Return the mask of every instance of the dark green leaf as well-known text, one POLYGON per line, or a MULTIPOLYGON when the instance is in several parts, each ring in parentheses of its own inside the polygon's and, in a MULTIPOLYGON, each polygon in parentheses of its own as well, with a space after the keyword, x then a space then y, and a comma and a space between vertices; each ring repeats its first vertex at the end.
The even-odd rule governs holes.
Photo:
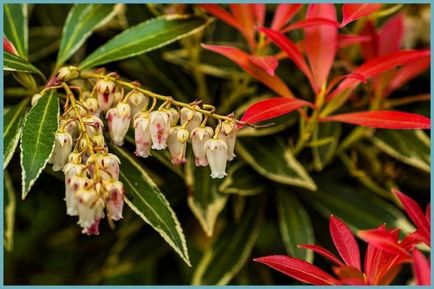
POLYGON ((5 51, 4 52, 4 63, 3 69, 7 71, 14 71, 30 73, 35 73, 39 75, 44 79, 45 79, 45 77, 41 71, 31 64, 26 60, 18 56, 9 53, 5 51))
POLYGON ((27 18, 27 4, 4 4, 4 33, 7 38, 12 42, 16 49, 18 53, 21 57, 26 59, 28 54, 28 46, 27 41, 28 37, 27 18))
POLYGON ((314 244, 314 237, 313 230, 310 218, 303 205, 298 199, 294 193, 286 191, 284 187, 280 187, 277 193, 276 203, 279 219, 279 224, 282 240, 288 254, 293 257, 311 262, 313 261, 313 251, 301 249, 296 246, 302 244, 314 244))
POLYGON ((315 179, 318 185, 318 190, 314 192, 307 192, 299 195, 327 219, 333 214, 344 220, 350 226, 355 230, 368 229, 374 228, 386 223, 388 227, 396 227, 401 229, 405 232, 409 232, 414 229, 402 212, 398 208, 378 197, 373 193, 359 187, 345 185, 342 180, 335 180, 336 175, 343 175, 338 171, 330 171, 321 175, 321 176, 315 179))
POLYGON ((246 206, 245 212, 238 224, 228 224, 213 245, 205 252, 195 270, 192 280, 192 285, 226 285, 239 271, 249 259, 250 253, 256 240, 263 216, 262 205, 264 200, 260 198, 251 198, 246 206))
POLYGON ((62 38, 57 59, 57 67, 62 66, 81 46, 92 33, 97 28, 105 24, 116 14, 114 9, 115 5, 111 4, 75 4, 69 13, 63 28, 62 38))
POLYGON ((4 148, 3 169, 5 169, 13 155, 18 144, 20 138, 22 127, 22 123, 25 116, 27 105, 29 101, 27 98, 18 104, 7 112, 4 116, 4 121, 3 140, 4 148))
POLYGON ((312 150, 313 156, 314 168, 318 171, 320 171, 327 165, 332 161, 335 154, 341 132, 341 124, 339 123, 327 122, 329 123, 321 123, 316 130, 313 135, 312 150))
POLYGON ((230 165, 228 170, 228 174, 223 180, 223 181, 219 187, 219 190, 224 193, 235 194, 245 196, 255 195, 265 190, 267 188, 261 182, 261 178, 258 179, 257 173, 252 169, 246 163, 242 161, 238 161, 230 165))
POLYGON ((179 15, 170 15, 155 18, 144 22, 138 25, 124 31, 110 40, 105 44, 97 49, 86 58, 80 65, 80 69, 85 69, 127 58, 147 52, 164 46, 182 38, 198 32, 206 26, 208 22, 205 18, 193 16, 179 15))
POLYGON ((186 183, 189 189, 188 204, 193 213, 198 220, 207 236, 212 236, 213 234, 215 223, 220 212, 224 209, 228 196, 228 195, 221 193, 218 188, 222 181, 221 179, 214 179, 210 177, 210 167, 196 167, 193 162, 194 157, 190 156, 186 165, 185 173, 186 175, 186 183))
POLYGON ((389 155, 404 163, 429 173, 430 171, 430 139, 422 130, 410 130, 406 131, 402 130, 378 130, 373 139, 374 144, 384 152, 389 155))
POLYGON ((124 198, 127 205, 147 223, 153 227, 161 236, 179 255, 190 267, 189 257, 184 235, 182 229, 176 216, 165 197, 151 179, 140 164, 137 158, 134 157, 123 148, 115 146, 110 146, 110 150, 118 156, 121 162, 120 173, 120 178, 124 185, 128 197, 124 198))
POLYGON ((25 198, 42 171, 45 167, 54 148, 55 134, 58 128, 59 102, 56 92, 52 90, 40 98, 38 102, 32 108, 25 119, 21 139, 21 156, 22 178, 22 198, 25 198))
POLYGON ((279 183, 301 187, 311 190, 316 190, 316 185, 300 163, 296 160, 289 149, 285 147, 283 139, 277 136, 266 136, 268 137, 256 138, 241 138, 237 141, 236 150, 240 156, 242 158, 248 163, 260 174, 269 179, 279 183))

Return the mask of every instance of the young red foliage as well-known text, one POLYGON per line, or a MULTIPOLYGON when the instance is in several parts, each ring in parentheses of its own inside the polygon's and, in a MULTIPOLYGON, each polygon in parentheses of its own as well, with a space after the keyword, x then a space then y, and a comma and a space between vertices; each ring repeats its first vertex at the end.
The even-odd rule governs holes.
POLYGON ((251 62, 266 72, 271 76, 274 76, 275 71, 278 66, 279 62, 275 56, 265 56, 249 55, 249 58, 251 62))
POLYGON ((203 49, 204 48, 220 54, 230 59, 237 64, 247 72, 255 78, 265 84, 279 95, 285 97, 293 98, 294 96, 284 82, 276 75, 272 76, 270 75, 251 61, 248 54, 241 50, 237 48, 229 46, 225 46, 209 45, 202 44, 203 49))
POLYGON ((18 55, 18 53, 15 48, 13 44, 4 36, 3 39, 3 45, 4 51, 5 51, 12 54, 17 55, 18 55))
POLYGON ((297 246, 300 248, 307 249, 311 250, 316 253, 320 255, 339 266, 345 266, 345 264, 336 256, 331 252, 324 248, 317 245, 311 244, 302 244, 297 246))
POLYGON ((419 250, 415 249, 414 249, 412 253, 413 259, 413 270, 417 285, 431 285, 430 274, 431 270, 430 269, 430 264, 428 260, 419 250))
POLYGON ((241 32, 243 31, 243 27, 242 26, 234 16, 218 5, 216 4, 198 4, 198 6, 205 10, 209 13, 213 15, 223 21, 227 24, 235 28, 241 32))
POLYGON ((276 98, 271 98, 260 101, 253 104, 247 109, 241 119, 241 121, 251 124, 271 119, 282 115, 287 114, 295 110, 304 106, 308 106, 312 107, 313 105, 306 101, 294 98, 274 97, 276 98))
POLYGON ((263 26, 264 24, 266 12, 266 6, 264 3, 261 3, 257 4, 249 4, 253 14, 255 21, 256 26, 263 26))
POLYGON ((315 266, 305 261, 290 257, 281 255, 275 255, 259 258, 254 259, 255 263, 256 262, 262 263, 287 275, 302 282, 303 282, 315 285, 337 285, 339 281, 327 273, 315 266))
POLYGON ((382 4, 345 4, 342 6, 342 10, 343 18, 341 26, 345 26, 351 22, 356 20, 360 18, 371 14, 381 8, 382 4))
POLYGON ((331 236, 334 244, 339 254, 346 264, 360 270, 360 253, 358 245, 356 240, 351 232, 347 226, 339 219, 332 215, 329 222, 331 236))
POLYGON ((311 18, 299 21, 290 25, 289 25, 280 31, 283 33, 294 30, 303 28, 314 27, 321 25, 329 26, 334 27, 339 27, 339 23, 333 20, 327 18, 317 17, 313 17, 315 18, 311 18))
POLYGON ((424 116, 418 114, 396 111, 388 111, 384 110, 382 111, 369 111, 349 113, 331 116, 321 119, 321 121, 335 121, 353 124, 367 127, 385 129, 430 129, 431 125, 430 119, 424 116))
POLYGON ((339 34, 338 39, 338 48, 343 48, 356 44, 364 43, 372 41, 372 37, 367 35, 347 34, 339 34))
MULTIPOLYGON (((328 25, 319 25, 315 27, 304 28, 305 35, 304 39, 306 55, 310 65, 313 77, 316 83, 317 87, 316 93, 326 84, 329 73, 333 64, 337 49, 338 37, 338 28, 328 25)), ((337 21, 335 8, 334 4, 310 4, 306 14, 306 19, 321 17, 328 19, 334 22, 337 21)))
POLYGON ((411 257, 406 248, 399 242, 399 231, 387 231, 384 225, 375 229, 359 231, 358 234, 359 237, 366 242, 386 252, 388 252, 398 256, 405 260, 411 257))
POLYGON ((288 23, 299 10, 302 6, 302 4, 279 4, 276 9, 270 28, 273 30, 279 31, 280 30, 284 27, 286 23, 288 23))

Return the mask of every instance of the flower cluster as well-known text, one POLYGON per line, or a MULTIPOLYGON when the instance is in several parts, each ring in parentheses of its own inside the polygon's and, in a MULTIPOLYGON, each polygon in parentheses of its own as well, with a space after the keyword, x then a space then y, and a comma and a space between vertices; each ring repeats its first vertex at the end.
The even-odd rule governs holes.
MULTIPOLYGON (((115 145, 122 146, 128 130, 134 128, 136 151, 136 156, 146 158, 151 155, 151 149, 160 150, 168 148, 172 163, 176 165, 184 164, 186 160, 187 143, 191 143, 196 166, 210 166, 212 178, 223 178, 226 174, 226 163, 235 157, 234 151, 237 129, 237 121, 230 116, 224 117, 214 114, 214 107, 208 105, 212 110, 201 108, 198 102, 187 104, 175 101, 171 98, 154 94, 148 95, 135 83, 120 82, 117 75, 112 73, 106 75, 94 74, 90 77, 95 79, 90 90, 83 89, 83 87, 69 86, 66 82, 82 77, 81 72, 76 67, 63 67, 47 84, 47 89, 63 88, 66 93, 64 112, 60 119, 60 126, 56 134, 53 152, 49 160, 54 171, 62 170, 65 176, 65 198, 68 215, 79 217, 78 224, 83 228, 82 232, 91 235, 99 235, 99 222, 106 214, 110 222, 122 219, 124 186, 119 180, 119 159, 108 151, 103 132, 105 118, 109 137, 115 145), (207 125, 208 117, 218 118, 219 122, 215 129, 207 125), (155 109, 158 100, 164 100, 159 108, 155 109), (78 100, 73 93, 73 89, 78 90, 78 100), (152 106, 148 109, 151 98, 152 106), (129 90, 126 94, 125 87, 129 90)), ((32 106, 38 101, 42 94, 36 94, 32 99, 32 106)))

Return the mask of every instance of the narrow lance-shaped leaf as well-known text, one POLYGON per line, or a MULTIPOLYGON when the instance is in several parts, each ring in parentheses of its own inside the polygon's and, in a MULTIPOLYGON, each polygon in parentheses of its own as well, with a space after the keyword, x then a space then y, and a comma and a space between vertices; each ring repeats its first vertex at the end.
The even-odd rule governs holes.
POLYGON ((4 4, 4 33, 8 40, 12 42, 18 53, 22 58, 27 59, 28 49, 28 43, 27 45, 28 37, 27 10, 27 4, 4 4))
POLYGON ((110 150, 118 156, 121 162, 120 171, 120 179, 124 184, 127 195, 125 199, 126 204, 147 223, 153 227, 161 236, 190 267, 190 263, 185 238, 182 229, 176 216, 165 197, 154 183, 140 164, 138 159, 134 157, 123 148, 116 146, 110 146, 110 150))
POLYGON ((252 50, 255 49, 256 43, 254 38, 255 36, 255 28, 254 17, 253 12, 249 4, 236 3, 238 4, 229 4, 229 6, 235 19, 239 22, 242 27, 241 31, 244 36, 249 44, 249 45, 252 50))
POLYGON ((272 76, 267 73, 267 72, 250 61, 248 54, 241 50, 237 48, 229 46, 208 45, 202 44, 202 47, 220 54, 228 58, 237 64, 248 73, 256 79, 260 81, 274 91, 280 96, 292 98, 294 96, 284 82, 276 75, 272 76))
POLYGON ((35 73, 39 75, 44 79, 45 79, 45 77, 43 73, 34 66, 31 64, 26 60, 18 56, 12 54, 8 52, 4 51, 3 68, 6 71, 13 71, 29 73, 35 73))
POLYGON ((302 6, 302 4, 279 4, 276 9, 275 12, 271 25, 271 29, 273 30, 280 31, 286 23, 288 23, 299 10, 302 6))
POLYGON ((428 259, 417 249, 413 249, 413 269, 414 275, 416 279, 417 285, 429 286, 431 285, 430 268, 430 263, 428 259))
POLYGON ((371 14, 381 8, 382 4, 343 4, 342 9, 343 18, 341 26, 345 26, 351 22, 356 20, 360 18, 371 14))
POLYGON ((249 259, 250 253, 256 241, 263 217, 263 199, 257 198, 251 198, 247 203, 243 214, 240 219, 239 223, 233 224, 228 223, 209 249, 207 249, 195 269, 192 279, 192 285, 227 285, 245 264, 249 259))
POLYGON ((304 106, 308 106, 313 107, 311 103, 303 100, 292 98, 277 97, 267 99, 257 102, 252 105, 248 107, 241 119, 243 121, 249 124, 253 124, 259 122, 271 119, 282 115, 287 114, 295 110, 304 106))
POLYGON ((332 215, 330 218, 330 231, 333 242, 339 254, 347 265, 354 267, 360 270, 360 253, 358 245, 356 240, 349 229, 346 224, 334 216, 332 215))
POLYGON ((5 169, 13 155, 18 144, 21 134, 22 127, 22 123, 25 117, 27 105, 29 101, 27 98, 18 104, 7 112, 4 116, 4 120, 3 141, 4 146, 3 169, 5 169))
POLYGON ((362 112, 349 113, 331 116, 325 118, 321 121, 336 121, 353 124, 374 128, 387 129, 430 129, 431 125, 430 119, 424 116, 418 114, 396 111, 368 111, 362 112))
POLYGON ((58 128, 59 104, 58 96, 53 89, 40 98, 39 100, 32 108, 25 119, 21 139, 21 156, 22 178, 22 199, 25 198, 42 171, 45 167, 54 148, 55 134, 58 128))
POLYGON ((209 13, 213 15, 223 21, 227 24, 231 26, 240 31, 244 29, 234 16, 224 9, 217 4, 198 4, 198 6, 205 10, 209 13))
POLYGON ((333 277, 324 271, 317 267, 305 261, 290 257, 281 255, 273 255, 254 259, 255 263, 256 262, 262 263, 272 268, 285 274, 302 282, 315 285, 335 285, 339 282, 333 277))
POLYGON ((169 15, 159 17, 146 21, 128 29, 113 38, 90 54, 80 65, 80 69, 85 69, 131 57, 157 49, 183 38, 198 32, 205 27, 210 22, 201 17, 184 15, 169 15))
POLYGON ((339 23, 333 20, 327 18, 319 17, 314 17, 299 21, 287 26, 281 31, 282 33, 286 32, 303 28, 313 27, 322 26, 339 27, 339 23))
POLYGON ((271 76, 274 76, 275 71, 279 63, 276 57, 274 56, 265 56, 249 55, 249 58, 251 62, 260 68, 261 68, 271 76))
POLYGON ((311 250, 316 253, 330 261, 341 267, 345 266, 345 264, 336 256, 332 253, 326 249, 320 246, 312 244, 301 244, 297 247, 309 250, 311 250))
POLYGON ((313 255, 312 251, 304 250, 297 248, 299 244, 314 243, 314 235, 311 221, 307 212, 294 193, 286 191, 281 187, 277 193, 276 204, 277 208, 280 232, 286 250, 289 255, 309 262, 313 262, 313 255))
POLYGON ((75 4, 70 11, 63 28, 62 38, 57 58, 57 67, 59 67, 65 63, 82 45, 95 29, 105 24, 116 14, 114 9, 115 5, 111 4, 75 4))

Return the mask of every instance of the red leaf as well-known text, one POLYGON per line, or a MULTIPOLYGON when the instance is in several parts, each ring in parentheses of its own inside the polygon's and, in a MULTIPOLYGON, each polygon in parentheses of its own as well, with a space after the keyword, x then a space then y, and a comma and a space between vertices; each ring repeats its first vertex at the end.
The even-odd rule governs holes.
POLYGON ((254 16, 256 25, 261 27, 262 26, 264 25, 265 16, 266 12, 266 7, 264 3, 260 3, 258 4, 249 4, 254 16))
MULTIPOLYGON (((404 50, 402 51, 394 52, 369 60, 353 71, 354 74, 359 74, 366 78, 370 78, 374 76, 394 68, 398 66, 403 65, 417 61, 421 59, 430 55, 430 50, 404 50)), ((345 90, 352 91, 360 82, 358 79, 348 78, 343 81, 327 98, 327 100, 330 100, 345 90)))
MULTIPOLYGON (((305 28, 305 34, 304 38, 306 54, 310 65, 313 77, 318 87, 321 88, 326 84, 329 73, 333 64, 337 47, 337 38, 338 32, 337 28, 329 25, 319 25, 321 26, 305 28)), ((310 4, 306 14, 306 19, 321 17, 323 17, 335 22, 337 21, 336 16, 336 12, 334 4, 310 4)))
POLYGON ((382 4, 344 4, 342 8, 343 19, 342 22, 341 26, 344 26, 351 22, 368 15, 380 9, 382 4))
POLYGON ((431 285, 430 276, 430 264, 428 260, 419 250, 415 249, 413 251, 413 270, 417 285, 431 285))
POLYGON ((309 80, 313 88, 315 85, 311 72, 303 56, 299 50, 294 43, 290 40, 282 33, 271 29, 265 28, 259 28, 259 30, 267 35, 273 43, 280 47, 297 66, 306 76, 309 80))
POLYGON ((335 273, 336 274, 343 285, 367 285, 365 279, 364 274, 359 270, 351 266, 343 266, 341 267, 334 267, 333 269, 335 273))
POLYGON ((396 111, 370 111, 349 113, 331 116, 322 119, 322 121, 335 121, 353 124, 367 127, 385 129, 430 129, 431 124, 429 118, 418 114, 396 111))
POLYGON ((260 101, 253 104, 247 109, 241 119, 241 121, 251 124, 271 119, 282 115, 287 114, 299 108, 304 106, 308 106, 312 107, 313 105, 306 101, 294 98, 277 97, 275 98, 271 98, 260 101))
POLYGON ((377 50, 378 48, 377 55, 380 56, 392 52, 400 50, 401 43, 404 33, 403 14, 400 13, 388 20, 381 28, 378 32, 378 45, 377 50))
POLYGON ((4 51, 6 51, 12 54, 17 55, 18 55, 18 53, 13 44, 5 37, 3 37, 3 45, 4 51))
POLYGON ((351 266, 360 270, 360 253, 359 248, 357 242, 355 238, 345 223, 340 220, 332 215, 330 218, 330 231, 332 238, 334 244, 339 254, 347 265, 351 266))
POLYGON ((271 76, 262 69, 258 67, 251 62, 248 54, 238 48, 227 46, 208 45, 202 44, 202 47, 220 54, 230 59, 237 64, 247 72, 255 78, 263 83, 278 94, 278 95, 290 98, 293 98, 294 96, 287 86, 278 76, 271 76))
POLYGON ((298 245, 299 248, 309 249, 318 254, 333 262, 334 263, 339 266, 345 266, 345 264, 336 256, 331 252, 324 248, 316 245, 310 244, 301 244, 303 245, 298 245))
POLYGON ((431 205, 429 203, 426 208, 425 214, 426 218, 426 219, 430 225, 431 222, 431 211, 430 213, 431 209, 431 205))
POLYGON ((397 71, 394 77, 389 84, 387 94, 389 94, 393 91, 401 87, 409 81, 422 73, 427 70, 430 66, 430 56, 428 55, 418 60, 403 66, 397 71))
POLYGON ((279 4, 277 7, 272 21, 271 28, 273 30, 279 31, 285 24, 289 22, 292 18, 299 10, 302 6, 302 4, 279 4))
POLYGON ((426 217, 424 213, 417 203, 417 202, 412 199, 401 192, 395 189, 391 190, 399 199, 410 219, 411 219, 416 226, 420 234, 424 235, 429 241, 430 238, 430 225, 426 219, 426 217))
POLYGON ((274 73, 279 63, 276 57, 274 56, 265 56, 249 55, 249 58, 251 62, 266 72, 271 76, 274 76, 274 73))
POLYGON ((358 234, 359 237, 366 242, 380 249, 393 254, 397 256, 405 257, 409 257, 409 252, 400 246, 398 238, 398 235, 393 232, 385 230, 384 226, 379 228, 370 230, 359 231, 358 234))
POLYGON ((242 30, 243 32, 243 28, 238 21, 231 14, 216 4, 198 4, 201 8, 205 10, 209 13, 213 15, 223 21, 227 24, 235 28, 241 32, 242 30))
POLYGON ((368 284, 373 285, 386 285, 390 283, 399 271, 396 271, 398 265, 401 261, 397 255, 382 250, 372 244, 368 244, 367 251, 365 257, 364 271, 367 278, 368 284))
POLYGON ((371 41, 362 43, 361 48, 361 50, 364 60, 367 61, 372 59, 378 57, 378 53, 379 39, 376 29, 375 24, 371 21, 367 21, 364 26, 360 33, 363 35, 371 38, 371 41))
POLYGON ((234 17, 243 28, 242 31, 244 36, 248 42, 253 51, 256 45, 255 38, 255 29, 254 18, 252 10, 250 8, 249 4, 229 4, 229 6, 231 10, 234 17))
POLYGON ((348 46, 356 44, 369 42, 372 41, 372 37, 367 35, 347 34, 339 34, 338 37, 338 47, 340 48, 344 48, 348 46))
POLYGON ((328 25, 334 27, 339 27, 339 23, 333 20, 332 20, 325 18, 319 17, 315 17, 313 18, 307 19, 299 21, 288 26, 282 29, 281 32, 283 33, 294 30, 303 28, 320 26, 321 25, 328 25))
POLYGON ((316 285, 331 285, 338 284, 338 281, 330 275, 319 268, 305 261, 293 258, 287 256, 277 255, 272 256, 268 256, 254 259, 255 263, 256 262, 262 263, 293 278, 305 283, 316 285))

